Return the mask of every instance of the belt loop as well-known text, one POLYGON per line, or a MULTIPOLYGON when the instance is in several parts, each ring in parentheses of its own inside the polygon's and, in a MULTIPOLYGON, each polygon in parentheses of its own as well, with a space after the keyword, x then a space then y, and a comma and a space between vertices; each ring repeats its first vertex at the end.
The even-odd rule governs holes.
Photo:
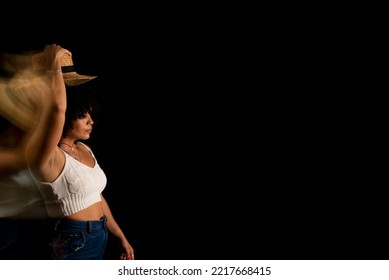
POLYGON ((87 225, 88 229, 87 228, 89 234, 90 233, 92 232, 92 228, 91 223, 90 221, 87 221, 87 225))

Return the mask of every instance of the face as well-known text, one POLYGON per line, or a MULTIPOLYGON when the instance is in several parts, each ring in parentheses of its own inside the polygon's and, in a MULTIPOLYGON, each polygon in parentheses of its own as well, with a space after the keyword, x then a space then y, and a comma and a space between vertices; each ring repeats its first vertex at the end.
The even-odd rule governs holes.
POLYGON ((85 140, 89 139, 92 131, 93 121, 89 113, 86 113, 84 116, 73 121, 73 127, 69 132, 69 136, 71 136, 76 139, 85 140))

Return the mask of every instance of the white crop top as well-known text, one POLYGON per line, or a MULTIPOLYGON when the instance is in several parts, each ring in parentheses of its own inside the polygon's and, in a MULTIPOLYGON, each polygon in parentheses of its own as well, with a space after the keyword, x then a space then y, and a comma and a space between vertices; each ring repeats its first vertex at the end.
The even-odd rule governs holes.
POLYGON ((56 180, 51 183, 39 182, 38 187, 45 201, 47 211, 49 216, 54 218, 58 218, 70 215, 82 210, 99 201, 102 201, 100 195, 106 186, 107 180, 105 174, 98 164, 93 152, 84 144, 78 141, 79 144, 83 144, 90 152, 96 164, 92 168, 80 162, 73 158, 65 152, 65 164, 62 171, 56 180))

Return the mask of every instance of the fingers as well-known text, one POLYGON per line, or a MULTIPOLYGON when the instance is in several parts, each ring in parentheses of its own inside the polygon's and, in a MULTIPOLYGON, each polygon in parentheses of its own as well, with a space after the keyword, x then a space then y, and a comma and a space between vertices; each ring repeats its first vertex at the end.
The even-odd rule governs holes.
POLYGON ((122 253, 120 257, 121 260, 133 260, 135 259, 133 250, 132 252, 128 253, 130 254, 124 253, 122 253))
POLYGON ((71 52, 68 50, 64 48, 59 45, 55 44, 48 44, 50 45, 46 45, 44 49, 44 53, 48 54, 53 53, 51 54, 59 53, 62 58, 62 55, 66 53, 70 55, 71 55, 71 52))

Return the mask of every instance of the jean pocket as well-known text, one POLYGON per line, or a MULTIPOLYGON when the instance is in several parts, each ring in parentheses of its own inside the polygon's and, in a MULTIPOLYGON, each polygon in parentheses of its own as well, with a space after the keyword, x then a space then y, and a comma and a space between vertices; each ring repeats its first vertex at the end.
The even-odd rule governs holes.
POLYGON ((72 233, 59 233, 54 239, 52 243, 53 251, 53 257, 56 259, 69 259, 78 251, 84 247, 85 243, 85 237, 83 232, 74 232, 72 233))

